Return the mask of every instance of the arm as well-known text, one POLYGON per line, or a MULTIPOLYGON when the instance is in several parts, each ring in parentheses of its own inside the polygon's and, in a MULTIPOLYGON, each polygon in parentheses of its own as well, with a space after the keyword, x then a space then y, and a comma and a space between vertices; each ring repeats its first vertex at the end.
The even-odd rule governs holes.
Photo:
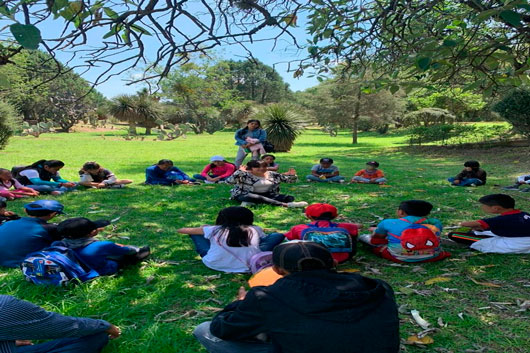
POLYGON ((231 184, 236 184, 240 182, 241 178, 241 176, 248 172, 240 170, 237 170, 229 177, 225 180, 226 183, 231 184))
POLYGON ((235 171, 235 165, 231 164, 225 164, 226 166, 226 172, 219 176, 218 178, 226 178, 232 175, 235 171))
POLYGON ((488 228, 487 223, 485 228, 484 226, 485 222, 481 221, 467 221, 465 222, 461 222, 461 224, 460 225, 464 227, 469 227, 476 230, 483 230, 488 228))
POLYGON ((311 174, 317 177, 318 177, 321 175, 317 172, 319 168, 317 164, 315 167, 314 165, 311 169, 311 174))
POLYGON ((60 174, 59 173, 58 171, 56 174, 57 175, 52 176, 52 179, 57 182, 64 184, 66 183, 70 183, 70 182, 62 178, 60 174))
POLYGON ((208 173, 211 169, 211 165, 210 164, 206 165, 199 175, 203 175, 202 176, 207 178, 208 180, 209 176, 208 173))
POLYGON ((117 180, 117 178, 114 173, 110 172, 107 176, 106 178, 102 183, 107 185, 112 184, 114 184, 117 180))
POLYGON ((203 227, 188 227, 190 228, 185 227, 183 228, 177 229, 177 232, 180 233, 190 235, 204 235, 204 232, 203 227))
POLYGON ((236 131, 234 136, 236 141, 236 145, 241 146, 246 146, 246 141, 239 136, 241 129, 240 129, 236 131))
POLYGON ((270 171, 275 171, 275 172, 279 170, 279 164, 275 164, 275 165, 271 167, 272 166, 267 167, 267 170, 270 171))
POLYGON ((261 143, 264 143, 267 139, 267 134, 266 130, 260 128, 260 133, 258 138, 261 143))
POLYGON ((0 313, 0 341, 10 341, 20 339, 50 339, 68 337, 81 337, 111 330, 114 326, 105 321, 86 318, 80 318, 65 316, 52 312, 48 312, 42 308, 31 303, 7 296, 0 296, 0 303, 2 302, 0 313))

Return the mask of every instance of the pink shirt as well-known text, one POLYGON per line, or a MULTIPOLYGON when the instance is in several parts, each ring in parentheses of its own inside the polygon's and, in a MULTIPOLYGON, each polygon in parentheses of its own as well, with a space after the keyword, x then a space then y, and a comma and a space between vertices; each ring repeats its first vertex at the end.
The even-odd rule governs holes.
POLYGON ((0 181, 0 191, 7 191, 14 186, 15 189, 19 189, 23 187, 23 185, 15 179, 13 179, 9 181, 0 181))
POLYGON ((219 177, 224 178, 228 177, 234 173, 236 169, 235 165, 234 165, 230 163, 226 163, 222 166, 214 166, 212 169, 211 164, 209 164, 205 167, 201 173, 202 176, 206 177, 209 173, 214 175, 215 177, 219 177))

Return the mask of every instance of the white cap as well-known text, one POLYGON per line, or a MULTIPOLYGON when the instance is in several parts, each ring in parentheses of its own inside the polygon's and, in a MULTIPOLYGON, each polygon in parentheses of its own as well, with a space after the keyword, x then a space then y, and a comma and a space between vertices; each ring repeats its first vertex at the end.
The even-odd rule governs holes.
POLYGON ((225 160, 223 156, 219 155, 216 155, 210 158, 210 162, 220 161, 224 161, 225 160))

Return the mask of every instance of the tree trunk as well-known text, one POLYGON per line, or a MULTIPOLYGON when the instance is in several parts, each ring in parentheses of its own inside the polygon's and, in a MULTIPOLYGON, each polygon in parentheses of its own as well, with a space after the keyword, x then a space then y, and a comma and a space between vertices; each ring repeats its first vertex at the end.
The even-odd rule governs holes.
POLYGON ((146 127, 145 135, 151 135, 152 131, 151 133, 152 128, 150 127, 146 127))
POLYGON ((360 110, 361 90, 361 86, 359 85, 357 96, 357 100, 355 104, 353 120, 352 125, 352 144, 357 144, 358 142, 358 122, 360 110))
POLYGON ((129 134, 132 135, 137 135, 136 126, 136 122, 133 120, 129 120, 129 134))

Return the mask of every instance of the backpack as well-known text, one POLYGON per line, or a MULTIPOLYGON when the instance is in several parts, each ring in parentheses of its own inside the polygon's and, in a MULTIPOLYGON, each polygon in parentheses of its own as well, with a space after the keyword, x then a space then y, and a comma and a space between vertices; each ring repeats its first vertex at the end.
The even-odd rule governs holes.
POLYGON ((18 179, 20 176, 20 172, 21 172, 28 168, 28 166, 14 166, 13 168, 12 166, 11 172, 12 176, 14 179, 18 179))
POLYGON ((40 251, 29 254, 24 260, 21 265, 21 269, 27 281, 32 282, 38 285, 46 285, 65 286, 74 283, 85 282, 100 276, 97 272, 84 263, 74 251, 68 248, 61 246, 51 246, 40 251))
POLYGON ((262 144, 262 145, 264 149, 267 153, 271 153, 275 152, 275 148, 274 144, 273 144, 268 141, 264 141, 262 144))
POLYGON ((314 224, 307 224, 309 228, 305 228, 301 233, 300 239, 306 241, 312 241, 320 244, 326 247, 331 253, 344 252, 354 254, 356 250, 356 244, 352 242, 351 236, 346 229, 338 227, 338 225, 330 222, 328 227, 319 227, 318 221, 314 224))
POLYGON ((403 249, 409 252, 418 252, 425 253, 434 252, 434 250, 440 246, 440 241, 436 234, 440 231, 436 226, 429 224, 420 224, 427 219, 423 218, 413 223, 403 218, 399 219, 410 224, 401 232, 400 242, 403 249))
POLYGON ((265 251, 254 254, 249 260, 249 267, 252 273, 254 274, 263 269, 272 266, 272 251, 265 251))

